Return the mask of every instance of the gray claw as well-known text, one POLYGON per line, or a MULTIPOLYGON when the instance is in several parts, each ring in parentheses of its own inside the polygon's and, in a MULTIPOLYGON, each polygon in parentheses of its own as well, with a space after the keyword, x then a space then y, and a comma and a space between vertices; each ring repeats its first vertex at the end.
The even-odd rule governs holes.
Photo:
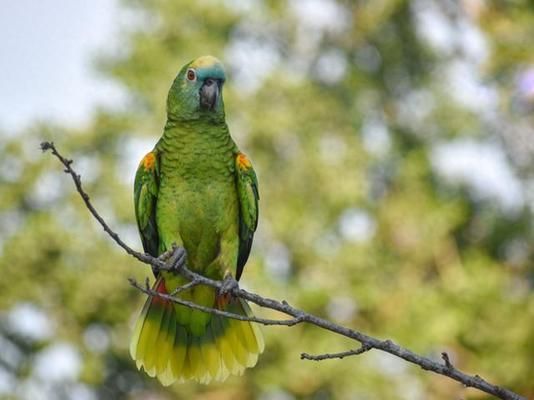
POLYGON ((231 294, 234 290, 239 289, 239 285, 237 281, 234 279, 232 275, 228 274, 224 279, 222 282, 221 289, 220 287, 219 291, 221 295, 231 294))
MULTIPOLYGON (((166 251, 158 256, 157 259, 164 263, 166 263, 173 254, 175 251, 175 246, 172 247, 172 248, 166 251)), ((155 277, 156 276, 157 277, 159 273, 159 268, 155 266, 152 266, 152 271, 155 277)))
POLYGON ((158 258, 161 261, 166 262, 174 252, 175 250, 174 246, 173 248, 170 249, 159 255, 158 258))
POLYGON ((173 247, 172 251, 172 255, 168 258, 167 264, 169 265, 171 271, 178 272, 185 266, 186 261, 187 257, 187 253, 184 247, 173 247))

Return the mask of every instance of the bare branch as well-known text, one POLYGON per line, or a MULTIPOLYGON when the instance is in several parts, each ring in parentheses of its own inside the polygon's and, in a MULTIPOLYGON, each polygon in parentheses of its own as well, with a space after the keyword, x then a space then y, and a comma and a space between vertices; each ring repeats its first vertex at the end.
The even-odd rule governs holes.
POLYGON ((107 224, 92 205, 89 195, 83 190, 80 175, 75 172, 71 167, 73 160, 64 158, 57 150, 53 142, 42 142, 40 146, 43 152, 50 150, 52 154, 58 158, 65 168, 64 172, 71 175, 77 190, 84 202, 90 212, 103 228, 106 233, 127 253, 142 262, 148 264, 152 265, 160 270, 165 270, 169 268, 162 262, 148 255, 137 252, 132 249, 121 240, 117 233, 114 232, 107 224))
MULTIPOLYGON (((272 309, 293 317, 287 320, 272 320, 253 317, 247 317, 212 308, 206 307, 172 296, 154 291, 148 287, 143 287, 134 281, 130 281, 133 286, 150 296, 158 296, 170 301, 198 310, 234 319, 250 321, 266 325, 278 325, 291 326, 299 323, 305 322, 357 341, 361 344, 362 348, 343 353, 314 356, 303 353, 300 358, 315 360, 334 358, 342 358, 346 356, 359 354, 374 349, 383 351, 403 359, 424 369, 450 378, 468 387, 472 387, 501 399, 506 400, 525 400, 527 399, 509 390, 490 383, 477 375, 471 376, 459 370, 452 365, 446 354, 442 356, 444 364, 419 355, 388 340, 381 340, 367 335, 361 332, 336 324, 293 307, 285 301, 279 301, 263 297, 239 288, 231 290, 232 295, 252 302, 262 307, 272 309)), ((65 172, 70 174, 80 195, 88 209, 114 241, 130 255, 157 270, 169 270, 173 267, 164 261, 168 256, 161 259, 137 252, 124 243, 119 237, 106 223, 92 205, 87 194, 83 191, 80 177, 71 167, 72 161, 61 156, 52 142, 43 142, 40 147, 44 151, 51 150, 52 154, 58 158, 65 168, 65 172)), ((222 281, 215 281, 191 271, 184 267, 176 271, 191 282, 191 286, 185 285, 188 289, 199 284, 210 286, 221 290, 222 281)))
POLYGON ((446 367, 451 369, 454 368, 449 358, 448 353, 442 351, 441 356, 444 361, 446 367))
POLYGON ((317 355, 311 355, 307 353, 301 353, 301 359, 304 360, 320 361, 328 359, 342 359, 346 357, 355 355, 359 355, 368 351, 372 348, 365 345, 362 345, 359 349, 351 350, 343 352, 337 353, 328 353, 317 355))
MULTIPOLYGON (((192 281, 182 286, 180 286, 173 290, 169 295, 174 297, 175 296, 194 287, 198 286, 200 283, 196 281, 192 281)), ((134 280, 130 280, 131 283, 135 282, 134 280)))

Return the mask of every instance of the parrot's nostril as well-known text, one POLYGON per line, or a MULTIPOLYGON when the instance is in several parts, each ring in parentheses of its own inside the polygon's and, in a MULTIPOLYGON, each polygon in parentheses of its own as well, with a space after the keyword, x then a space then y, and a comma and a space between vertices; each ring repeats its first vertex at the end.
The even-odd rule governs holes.
POLYGON ((206 78, 205 85, 209 87, 210 86, 214 84, 215 82, 215 80, 210 78, 208 78, 207 80, 206 78))

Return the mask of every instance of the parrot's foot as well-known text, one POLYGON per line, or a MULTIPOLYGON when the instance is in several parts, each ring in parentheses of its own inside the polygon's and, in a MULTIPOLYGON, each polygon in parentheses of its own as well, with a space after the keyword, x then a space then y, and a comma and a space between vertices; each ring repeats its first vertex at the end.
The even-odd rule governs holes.
POLYGON ((169 252, 162 253, 162 256, 166 256, 165 261, 169 267, 170 271, 177 273, 185 266, 187 257, 187 253, 184 247, 173 246, 170 256, 166 254, 169 252))
POLYGON ((231 274, 226 274, 226 275, 219 290, 219 295, 224 295, 231 294, 234 290, 239 289, 239 285, 237 281, 235 280, 231 274))
POLYGON ((172 256, 176 249, 176 246, 173 246, 172 248, 166 251, 158 256, 158 260, 162 261, 163 262, 167 262, 171 256, 172 256))
POLYGON ((237 281, 233 277, 231 273, 228 270, 225 274, 224 278, 221 283, 221 287, 219 288, 218 293, 216 297, 216 303, 217 307, 221 310, 225 310, 226 306, 234 299, 233 291, 239 289, 239 285, 237 281))

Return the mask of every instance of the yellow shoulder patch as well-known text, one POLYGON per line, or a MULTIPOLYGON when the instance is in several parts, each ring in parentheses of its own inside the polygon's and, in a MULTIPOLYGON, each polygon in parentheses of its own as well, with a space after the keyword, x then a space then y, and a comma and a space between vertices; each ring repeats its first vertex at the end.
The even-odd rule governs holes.
POLYGON ((148 152, 142 160, 141 162, 145 170, 153 170, 155 165, 156 160, 155 156, 153 152, 148 152))
POLYGON ((241 153, 238 153, 236 160, 236 162, 239 168, 242 169, 247 169, 251 167, 251 163, 245 154, 241 153))

